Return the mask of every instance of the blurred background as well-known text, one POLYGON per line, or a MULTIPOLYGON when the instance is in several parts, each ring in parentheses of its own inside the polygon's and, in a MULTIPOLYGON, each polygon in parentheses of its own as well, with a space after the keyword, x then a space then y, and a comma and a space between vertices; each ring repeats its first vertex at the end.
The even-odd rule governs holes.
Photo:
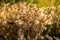
POLYGON ((32 3, 37 5, 39 7, 46 6, 44 7, 49 6, 55 6, 60 4, 60 0, 0 0, 0 2, 11 3, 21 2, 25 2, 23 1, 27 2, 28 5, 29 3, 32 4, 32 3))

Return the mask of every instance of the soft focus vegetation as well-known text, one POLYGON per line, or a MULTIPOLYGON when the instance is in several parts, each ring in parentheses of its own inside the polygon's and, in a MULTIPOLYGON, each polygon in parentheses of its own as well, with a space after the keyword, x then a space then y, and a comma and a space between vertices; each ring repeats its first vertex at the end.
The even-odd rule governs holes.
POLYGON ((44 7, 48 6, 52 6, 59 5, 60 4, 60 0, 0 0, 0 2, 11 3, 11 4, 19 2, 27 2, 27 4, 35 4, 39 7, 41 7, 46 6, 44 7))
POLYGON ((60 40, 60 6, 59 3, 60 5, 60 0, 53 0, 55 1, 51 0, 0 0, 0 40, 60 40))

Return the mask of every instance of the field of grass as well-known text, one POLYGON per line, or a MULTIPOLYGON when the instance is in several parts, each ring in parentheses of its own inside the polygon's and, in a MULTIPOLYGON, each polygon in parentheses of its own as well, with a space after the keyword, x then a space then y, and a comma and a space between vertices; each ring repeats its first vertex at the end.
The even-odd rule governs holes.
POLYGON ((27 2, 27 4, 35 4, 39 7, 41 7, 46 6, 44 7, 49 6, 55 6, 60 4, 60 0, 0 0, 0 2, 10 3, 14 4, 12 3, 23 2, 27 2))

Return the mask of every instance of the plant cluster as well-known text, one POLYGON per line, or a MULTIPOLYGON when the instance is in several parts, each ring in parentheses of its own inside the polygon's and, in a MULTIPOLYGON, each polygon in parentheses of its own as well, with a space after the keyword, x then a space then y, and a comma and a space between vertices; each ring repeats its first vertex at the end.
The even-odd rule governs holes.
POLYGON ((1 6, 0 7, 0 40, 58 40, 60 38, 59 34, 60 36, 60 24, 59 26, 60 21, 58 20, 60 20, 58 15, 60 11, 59 7, 60 9, 59 5, 58 8, 54 7, 50 7, 44 8, 46 7, 39 8, 35 5, 37 4, 30 4, 26 5, 25 1, 24 3, 18 2, 20 3, 12 4, 14 5, 5 4, 1 6), (56 13, 58 14, 55 14, 56 13))

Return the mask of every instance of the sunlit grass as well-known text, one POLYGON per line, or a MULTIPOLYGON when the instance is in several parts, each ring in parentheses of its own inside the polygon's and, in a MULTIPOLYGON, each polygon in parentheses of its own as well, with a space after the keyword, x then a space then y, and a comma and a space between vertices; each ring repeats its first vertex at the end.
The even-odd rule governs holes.
POLYGON ((26 2, 28 4, 35 4, 39 7, 41 7, 46 6, 44 7, 49 6, 55 6, 60 4, 60 0, 0 0, 0 2, 4 2, 13 4, 19 2, 26 2))

